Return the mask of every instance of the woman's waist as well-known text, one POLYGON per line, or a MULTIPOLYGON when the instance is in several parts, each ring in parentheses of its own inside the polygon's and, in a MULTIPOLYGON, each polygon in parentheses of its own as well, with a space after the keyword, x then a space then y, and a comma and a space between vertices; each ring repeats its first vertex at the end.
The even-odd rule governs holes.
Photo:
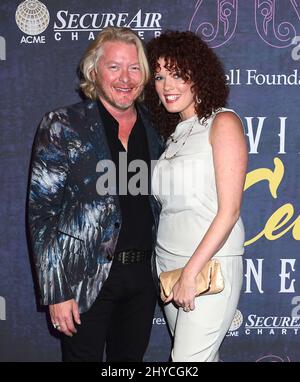
MULTIPOLYGON (((160 252, 167 252, 174 255, 186 257, 187 256, 192 256, 197 247, 200 243, 207 232, 211 224, 210 220, 198 222, 196 219, 192 221, 171 219, 160 219, 157 235, 157 247, 160 252)), ((218 256, 241 255, 244 251, 244 247, 245 235, 243 223, 240 218, 237 223, 236 223, 224 244, 215 255, 218 256)))

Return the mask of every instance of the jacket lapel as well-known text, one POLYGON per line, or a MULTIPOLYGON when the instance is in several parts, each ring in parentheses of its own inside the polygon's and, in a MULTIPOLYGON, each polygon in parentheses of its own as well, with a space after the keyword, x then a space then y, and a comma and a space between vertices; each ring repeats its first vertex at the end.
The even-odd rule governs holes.
POLYGON ((154 168, 155 163, 159 158, 162 153, 163 149, 163 145, 159 138, 158 134, 154 128, 152 123, 141 105, 138 105, 138 109, 139 111, 145 127, 147 138, 150 158, 151 162, 151 166, 149 170, 148 183, 149 196, 149 200, 151 208, 155 223, 155 234, 153 234, 153 246, 156 242, 156 234, 158 226, 158 220, 161 206, 157 202, 152 194, 152 171, 154 168))
POLYGON ((99 113, 98 106, 96 101, 88 101, 86 105, 86 112, 87 120, 85 128, 87 129, 87 133, 89 137, 90 143, 94 146, 98 161, 103 160, 112 160, 112 158, 109 146, 107 140, 103 124, 99 113))

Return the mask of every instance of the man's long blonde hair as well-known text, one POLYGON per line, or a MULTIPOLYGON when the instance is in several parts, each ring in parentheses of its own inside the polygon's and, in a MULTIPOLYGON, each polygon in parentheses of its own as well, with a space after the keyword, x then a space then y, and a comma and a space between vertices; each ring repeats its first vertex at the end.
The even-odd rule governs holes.
POLYGON ((142 88, 148 81, 150 77, 150 71, 144 47, 141 40, 130 28, 120 27, 107 27, 97 35, 96 39, 90 44, 81 60, 80 69, 83 77, 80 83, 80 88, 87 97, 94 100, 97 99, 98 95, 95 83, 92 76, 93 71, 97 72, 97 65, 99 59, 103 53, 103 47, 104 43, 113 41, 122 42, 136 45, 142 77, 141 86, 142 88))

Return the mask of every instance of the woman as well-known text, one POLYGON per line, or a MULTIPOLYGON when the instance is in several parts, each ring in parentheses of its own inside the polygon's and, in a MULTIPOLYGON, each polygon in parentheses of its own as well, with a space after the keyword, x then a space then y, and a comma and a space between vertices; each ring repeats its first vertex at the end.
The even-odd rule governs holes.
POLYGON ((164 307, 169 328, 174 338, 172 353, 172 361, 218 361, 218 350, 229 328, 235 313, 242 285, 242 260, 244 237, 244 230, 240 213, 247 163, 247 149, 241 121, 234 111, 224 108, 228 95, 224 72, 218 59, 212 50, 197 36, 191 32, 168 31, 148 43, 148 55, 153 76, 146 93, 146 100, 162 133, 167 139, 166 149, 154 169, 152 183, 153 193, 162 205, 156 249, 158 273, 184 267, 181 277, 175 285, 164 307), (219 258, 225 283, 225 289, 218 294, 195 297, 197 275, 207 261, 213 257, 219 258))

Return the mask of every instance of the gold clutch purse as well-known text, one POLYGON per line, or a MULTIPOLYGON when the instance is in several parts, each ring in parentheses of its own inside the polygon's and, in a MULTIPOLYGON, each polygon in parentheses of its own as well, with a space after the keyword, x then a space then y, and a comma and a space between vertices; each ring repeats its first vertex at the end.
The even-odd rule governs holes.
MULTIPOLYGON (((221 292, 224 288, 224 281, 221 270, 220 262, 216 259, 210 259, 199 273, 196 279, 196 296, 202 295, 215 294, 221 292)), ((164 302, 170 294, 176 282, 177 282, 181 275, 183 268, 179 268, 174 270, 161 273, 159 277, 160 281, 161 298, 164 302)))

